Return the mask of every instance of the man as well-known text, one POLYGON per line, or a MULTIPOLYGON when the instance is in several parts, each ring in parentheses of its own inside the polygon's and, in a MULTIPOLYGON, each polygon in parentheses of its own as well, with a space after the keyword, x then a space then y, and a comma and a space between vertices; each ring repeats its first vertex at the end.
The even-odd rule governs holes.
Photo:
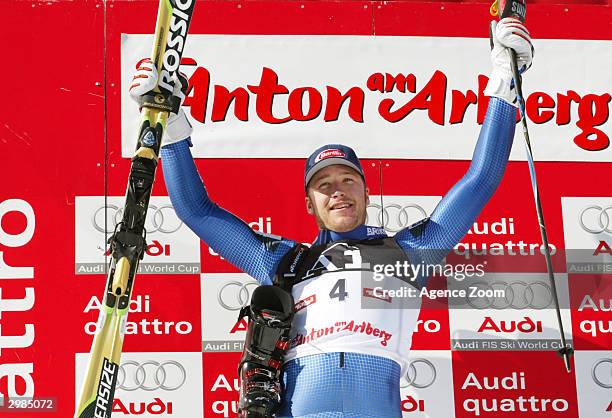
MULTIPOLYGON (((469 171, 444 197, 430 217, 401 231, 390 239, 381 228, 366 227, 365 222, 368 193, 361 165, 353 149, 337 143, 320 147, 307 160, 304 179, 306 210, 316 218, 320 231, 311 248, 287 239, 254 232, 244 222, 210 201, 189 152, 191 127, 182 110, 169 119, 162 155, 167 189, 178 216, 206 243, 227 260, 265 285, 257 288, 248 307, 240 313, 250 318, 240 369, 241 381, 240 416, 257 417, 277 416, 310 417, 401 417, 399 379, 405 375, 412 333, 419 313, 419 301, 399 301, 395 298, 376 297, 367 283, 364 271, 371 272, 373 265, 393 265, 397 262, 436 264, 463 238, 502 179, 514 136, 516 108, 508 48, 515 49, 522 71, 530 68, 533 52, 529 34, 518 20, 508 18, 500 21, 494 31, 492 56, 493 70, 485 93, 491 98, 469 171)), ((156 85, 157 76, 149 61, 140 63, 130 93, 136 98, 156 85)), ((395 286, 405 282, 395 277, 383 277, 381 284, 395 286)), ((428 278, 422 275, 408 282, 420 289, 428 278)), ((181 95, 179 85, 174 94, 181 95)))

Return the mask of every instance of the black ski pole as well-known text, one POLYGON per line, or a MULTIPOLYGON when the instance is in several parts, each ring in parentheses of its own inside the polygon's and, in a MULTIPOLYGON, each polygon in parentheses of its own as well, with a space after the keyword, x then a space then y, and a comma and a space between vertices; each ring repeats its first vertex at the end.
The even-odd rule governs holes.
MULTIPOLYGON (((555 307, 560 335, 561 348, 558 351, 564 360, 566 371, 571 372, 571 363, 570 358, 573 353, 573 349, 567 344, 561 314, 550 251, 542 207, 539 193, 533 156, 528 129, 525 107, 525 103, 522 91, 522 79, 518 67, 516 54, 514 50, 509 49, 512 69, 524 140, 537 215, 542 239, 543 248, 552 295, 555 307)), ((501 18, 512 17, 517 19, 524 23, 526 14, 526 5, 524 0, 511 0, 507 2, 504 0, 500 0, 500 8, 491 7, 492 14, 499 14, 497 10, 502 9, 501 18)), ((493 30, 493 24, 490 29, 493 30)), ((492 32, 490 36, 494 36, 492 32)))

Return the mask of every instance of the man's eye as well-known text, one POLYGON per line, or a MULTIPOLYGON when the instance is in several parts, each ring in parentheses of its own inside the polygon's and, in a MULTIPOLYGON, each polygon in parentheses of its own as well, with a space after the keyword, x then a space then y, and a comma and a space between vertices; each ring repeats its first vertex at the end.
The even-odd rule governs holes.
POLYGON ((328 182, 324 182, 320 184, 319 187, 320 188, 328 187, 331 184, 328 182))
POLYGON ((346 183, 354 183, 354 179, 350 178, 345 178, 344 181, 346 183))

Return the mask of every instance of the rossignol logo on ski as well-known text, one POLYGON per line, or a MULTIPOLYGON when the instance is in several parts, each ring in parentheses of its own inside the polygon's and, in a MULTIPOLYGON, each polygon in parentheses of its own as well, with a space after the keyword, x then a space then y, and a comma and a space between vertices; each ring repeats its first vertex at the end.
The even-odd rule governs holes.
POLYGON ((95 418, 110 418, 112 409, 112 401, 114 397, 114 393, 118 372, 118 365, 109 361, 107 358, 104 358, 102 369, 101 371, 96 400, 96 405, 94 415, 95 418))
POLYGON ((167 38, 167 44, 163 59, 163 62, 158 83, 160 87, 172 92, 173 86, 171 79, 174 72, 178 69, 193 8, 195 0, 177 0, 172 2, 173 4, 172 14, 170 22, 170 26, 167 38))

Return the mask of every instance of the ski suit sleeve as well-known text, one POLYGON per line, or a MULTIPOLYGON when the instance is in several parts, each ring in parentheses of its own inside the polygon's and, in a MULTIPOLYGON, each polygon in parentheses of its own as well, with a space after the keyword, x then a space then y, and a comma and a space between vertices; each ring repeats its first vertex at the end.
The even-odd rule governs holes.
POLYGON ((164 146, 161 151, 164 177, 170 199, 179 218, 216 252, 238 268, 256 279, 262 284, 271 284, 279 264, 284 255, 295 246, 296 242, 278 237, 253 231, 245 222, 229 212, 221 208, 210 199, 195 165, 189 148, 190 138, 164 146))
MULTIPOLYGON (((470 167, 467 172, 451 189, 443 198, 432 213, 431 217, 400 231, 395 237, 398 243, 415 263, 422 262, 435 265, 440 262, 446 255, 466 234, 496 189, 503 177, 512 145, 516 122, 516 108, 500 99, 492 97, 489 103, 485 120, 481 129, 470 167)), ((427 278, 417 278, 421 286, 427 278)))

